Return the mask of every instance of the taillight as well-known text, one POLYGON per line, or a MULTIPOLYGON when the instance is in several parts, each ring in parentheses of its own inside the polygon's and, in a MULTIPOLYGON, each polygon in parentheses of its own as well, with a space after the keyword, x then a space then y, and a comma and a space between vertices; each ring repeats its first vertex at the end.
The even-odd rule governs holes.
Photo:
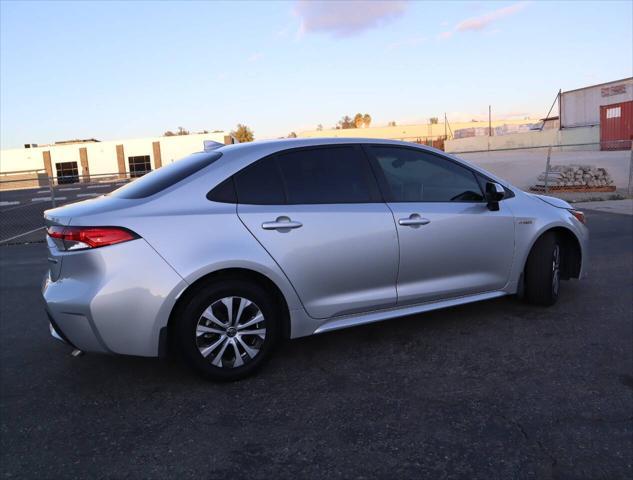
POLYGON ((96 248, 120 243, 135 239, 140 238, 137 234, 127 229, 120 227, 90 227, 52 226, 47 229, 47 232, 50 237, 56 240, 56 244, 63 250, 74 250, 96 248))

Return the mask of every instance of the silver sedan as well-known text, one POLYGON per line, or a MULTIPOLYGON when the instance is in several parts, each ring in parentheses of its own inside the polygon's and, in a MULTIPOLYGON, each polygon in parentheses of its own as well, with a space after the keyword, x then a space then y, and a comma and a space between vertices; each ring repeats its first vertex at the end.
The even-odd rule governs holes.
POLYGON ((558 298, 561 279, 581 278, 586 265, 588 234, 583 214, 559 199, 525 193, 484 170, 438 150, 403 142, 369 139, 297 139, 230 145, 195 154, 161 168, 105 196, 46 211, 50 268, 42 287, 52 334, 81 351, 160 357, 172 351, 181 354, 193 368, 209 379, 225 380, 245 377, 263 364, 280 338, 295 338, 441 308, 515 294, 536 305, 552 305, 558 298))

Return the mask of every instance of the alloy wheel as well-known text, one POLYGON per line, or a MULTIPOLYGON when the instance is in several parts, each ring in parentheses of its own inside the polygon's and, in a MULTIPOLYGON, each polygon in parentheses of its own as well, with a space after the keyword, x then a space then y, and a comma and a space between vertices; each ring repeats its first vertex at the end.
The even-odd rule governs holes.
POLYGON ((196 328, 196 345, 201 355, 210 362, 213 366, 221 368, 234 368, 241 367, 255 358, 259 353, 266 337, 266 320, 259 307, 249 299, 237 296, 230 296, 215 301, 204 310, 198 320, 196 328))

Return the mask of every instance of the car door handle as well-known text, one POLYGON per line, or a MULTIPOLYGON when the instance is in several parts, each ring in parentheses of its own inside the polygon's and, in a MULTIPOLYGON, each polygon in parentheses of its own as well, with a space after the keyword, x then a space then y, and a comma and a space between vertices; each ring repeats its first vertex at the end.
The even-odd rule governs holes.
POLYGON ((413 214, 406 218, 402 218, 398 220, 398 224, 402 226, 415 226, 426 225, 430 223, 430 220, 426 218, 422 218, 419 214, 413 214))
POLYGON ((278 218, 274 221, 266 222, 262 223, 262 228, 266 230, 291 229, 301 228, 303 225, 301 222, 293 221, 288 217, 283 216, 278 218))

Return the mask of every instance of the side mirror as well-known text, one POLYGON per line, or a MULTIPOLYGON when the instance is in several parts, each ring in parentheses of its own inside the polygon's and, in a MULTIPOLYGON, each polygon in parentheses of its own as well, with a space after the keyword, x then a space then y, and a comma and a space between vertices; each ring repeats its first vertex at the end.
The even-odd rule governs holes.
POLYGON ((489 210, 494 211, 499 211, 499 203, 505 196, 505 191, 503 187, 499 184, 495 182, 487 182, 485 189, 485 196, 489 210))

